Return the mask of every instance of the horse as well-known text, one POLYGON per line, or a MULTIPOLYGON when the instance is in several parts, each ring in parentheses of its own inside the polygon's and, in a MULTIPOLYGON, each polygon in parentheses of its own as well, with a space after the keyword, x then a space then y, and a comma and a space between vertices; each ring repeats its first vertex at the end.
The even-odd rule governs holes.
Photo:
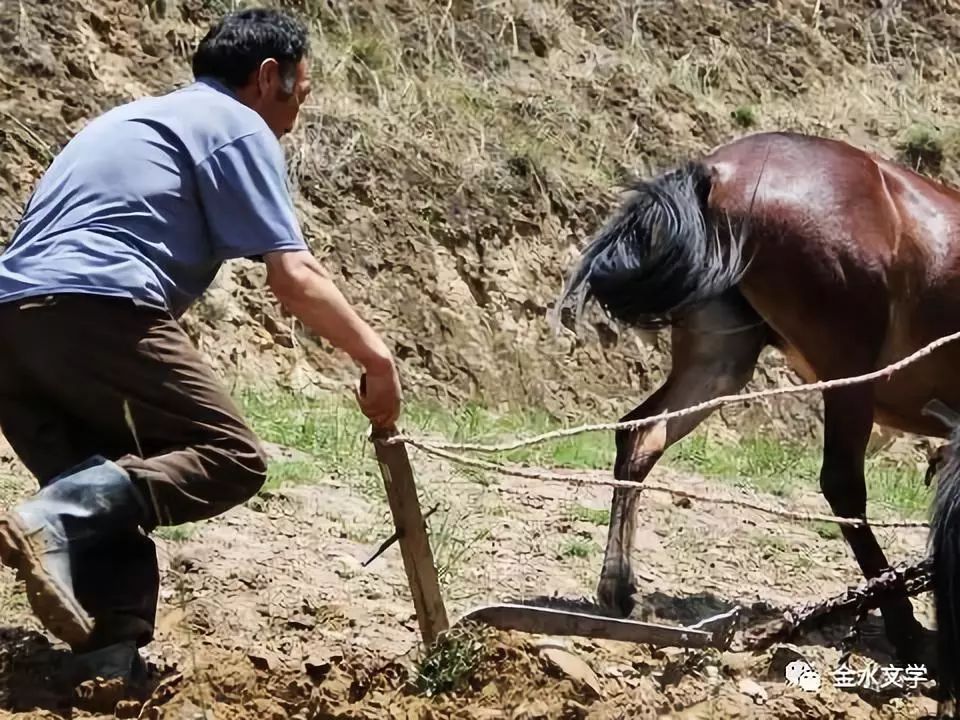
MULTIPOLYGON (((960 192, 890 160, 837 139, 792 132, 764 132, 746 135, 673 165, 656 177, 628 181, 624 199, 579 254, 549 315, 556 332, 562 324, 576 328, 588 302, 595 301, 612 321, 647 330, 670 329, 672 366, 664 383, 620 420, 631 421, 738 392, 750 381, 762 350, 772 346, 807 383, 853 376, 883 367, 960 328, 960 192)), ((824 410, 820 490, 837 517, 866 519, 865 455, 873 424, 940 439, 949 433, 927 407, 933 401, 960 408, 960 344, 951 343, 881 382, 830 388, 822 394, 824 410)), ((637 590, 631 566, 639 490, 619 487, 614 490, 603 563, 597 590, 599 605, 615 614, 630 615, 637 590)), ((616 433, 615 478, 642 482, 667 448, 687 435, 709 415, 708 411, 616 433)), ((920 662, 926 635, 905 592, 890 597, 880 608, 886 635, 898 659, 920 662)), ((865 579, 876 577, 890 566, 870 526, 842 526, 842 533, 865 579)), ((960 529, 960 517, 950 516, 953 528, 960 529)), ((940 596, 954 603, 954 596, 941 590, 940 596)))

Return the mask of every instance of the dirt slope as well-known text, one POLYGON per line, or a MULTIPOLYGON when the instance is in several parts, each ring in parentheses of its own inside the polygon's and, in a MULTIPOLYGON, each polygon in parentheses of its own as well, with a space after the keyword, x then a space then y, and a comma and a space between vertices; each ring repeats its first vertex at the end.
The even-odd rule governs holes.
MULTIPOLYGON (((955 49, 960 39, 960 21, 945 2, 774 2, 575 2, 429 3, 422 0, 351 2, 305 0, 286 4, 314 18, 316 90, 299 131, 286 143, 306 234, 366 316, 386 332, 403 363, 404 382, 414 392, 459 400, 480 396, 486 403, 523 402, 557 413, 622 412, 663 376, 667 338, 648 344, 597 319, 581 340, 551 337, 543 318, 577 249, 609 211, 623 170, 658 171, 680 158, 755 129, 790 128, 843 137, 894 156, 905 141, 922 151, 924 167, 953 179, 954 133, 943 125, 958 101, 955 49)), ((5 0, 0 8, 0 227, 7 238, 36 179, 57 148, 92 115, 117 103, 187 81, 188 54, 211 19, 231 4, 221 0, 71 1, 5 0)), ((342 357, 301 337, 264 294, 259 268, 235 263, 220 277, 220 285, 187 319, 200 344, 227 376, 306 387, 333 386, 345 369, 342 357)), ((802 401, 780 400, 772 405, 730 409, 724 420, 746 430, 812 432, 818 423, 802 401)), ((757 385, 793 380, 773 357, 758 374, 757 385)))

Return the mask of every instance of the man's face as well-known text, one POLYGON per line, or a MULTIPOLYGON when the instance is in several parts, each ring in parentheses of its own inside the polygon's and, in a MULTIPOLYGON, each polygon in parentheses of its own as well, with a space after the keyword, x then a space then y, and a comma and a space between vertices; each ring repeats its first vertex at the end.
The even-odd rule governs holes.
POLYGON ((251 105, 264 119, 278 139, 293 130, 301 106, 310 92, 310 71, 306 58, 297 63, 292 92, 286 92, 284 80, 280 73, 280 68, 277 62, 272 60, 264 61, 255 77, 256 94, 251 105))

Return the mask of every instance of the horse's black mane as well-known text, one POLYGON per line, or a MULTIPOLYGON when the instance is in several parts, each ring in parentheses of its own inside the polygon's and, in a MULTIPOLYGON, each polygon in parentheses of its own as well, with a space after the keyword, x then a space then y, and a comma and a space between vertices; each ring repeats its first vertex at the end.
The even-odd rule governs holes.
POLYGON ((573 324, 578 323, 587 302, 594 298, 612 318, 634 326, 655 329, 672 324, 683 312, 736 286, 743 272, 741 241, 728 232, 721 239, 707 205, 710 188, 710 173, 701 163, 691 162, 651 180, 635 180, 629 184, 627 199, 584 250, 554 310, 554 323, 559 321, 561 312, 573 303, 573 324))

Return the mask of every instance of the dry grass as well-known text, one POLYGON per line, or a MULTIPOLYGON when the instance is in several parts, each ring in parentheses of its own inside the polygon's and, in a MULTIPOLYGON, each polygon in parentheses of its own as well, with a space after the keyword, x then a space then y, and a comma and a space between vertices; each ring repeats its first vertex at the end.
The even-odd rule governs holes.
MULTIPOLYGON (((744 107, 753 108, 750 129, 795 128, 840 134, 859 129, 876 144, 891 151, 902 131, 913 124, 933 121, 955 95, 946 71, 939 82, 930 75, 929 62, 909 21, 902 13, 851 10, 844 14, 846 25, 825 22, 822 4, 812 12, 803 3, 786 3, 784 9, 760 8, 745 10, 720 2, 697 10, 694 3, 678 3, 677 19, 657 19, 658 3, 611 3, 605 11, 561 3, 508 0, 479 5, 409 1, 382 4, 308 3, 314 11, 316 94, 296 145, 295 175, 305 181, 314 173, 348 171, 350 161, 373 157, 401 161, 409 174, 429 179, 436 169, 457 177, 444 178, 465 187, 514 172, 603 193, 627 166, 644 170, 670 156, 727 139, 742 130, 744 107), (736 41, 700 33, 695 24, 683 25, 696 11, 731 32, 736 41), (328 143, 323 131, 324 122, 346 123, 353 128, 346 143, 328 143), (822 69, 816 83, 792 93, 791 76, 822 69), (848 37, 837 47, 840 31, 848 37)), ((956 60, 944 56, 944 71, 956 68, 956 60)))

